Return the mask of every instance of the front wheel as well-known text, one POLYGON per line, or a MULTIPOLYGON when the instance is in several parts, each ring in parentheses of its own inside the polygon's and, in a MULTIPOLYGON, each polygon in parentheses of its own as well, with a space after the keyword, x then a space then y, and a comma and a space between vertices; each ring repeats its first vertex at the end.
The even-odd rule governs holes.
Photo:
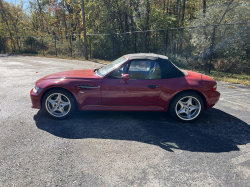
POLYGON ((199 95, 195 93, 191 92, 185 92, 187 93, 183 93, 174 98, 170 105, 170 114, 176 119, 183 122, 190 122, 196 119, 202 113, 204 109, 204 105, 203 101, 199 95))
POLYGON ((54 89, 49 91, 44 95, 42 102, 42 107, 50 117, 58 119, 64 119, 74 114, 76 108, 76 104, 75 99, 71 94, 66 91, 58 89, 54 89))

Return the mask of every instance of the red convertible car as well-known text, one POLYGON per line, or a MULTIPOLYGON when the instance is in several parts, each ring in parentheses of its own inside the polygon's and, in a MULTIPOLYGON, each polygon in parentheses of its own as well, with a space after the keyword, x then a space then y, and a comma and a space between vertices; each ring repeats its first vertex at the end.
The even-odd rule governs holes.
POLYGON ((219 99, 220 93, 216 91, 217 85, 215 81, 208 76, 195 72, 182 70, 177 67, 165 56, 146 53, 132 54, 125 55, 105 66, 99 69, 77 70, 61 72, 49 75, 42 78, 37 81, 34 88, 30 92, 32 103, 32 108, 44 109, 48 115, 54 118, 61 119, 67 118, 76 112, 76 110, 89 110, 96 111, 100 110, 111 111, 169 111, 174 118, 185 122, 194 120, 201 114, 203 110, 213 107, 219 99))

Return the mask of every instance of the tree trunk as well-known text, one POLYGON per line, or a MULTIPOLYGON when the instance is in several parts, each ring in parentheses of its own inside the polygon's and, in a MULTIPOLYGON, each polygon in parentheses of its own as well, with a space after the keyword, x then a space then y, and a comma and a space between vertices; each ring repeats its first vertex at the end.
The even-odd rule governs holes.
POLYGON ((141 33, 143 34, 143 53, 146 53, 146 32, 141 33))
MULTIPOLYGON (((183 0, 183 5, 182 14, 182 18, 181 25, 183 28, 184 24, 185 12, 185 8, 186 0, 183 0)), ((180 42, 179 49, 182 50, 182 37, 184 36, 183 33, 184 29, 181 29, 181 33, 180 42)))
MULTIPOLYGON (((203 0, 203 19, 205 19, 206 15, 206 0, 203 0)), ((202 57, 202 61, 204 64, 205 58, 205 47, 203 47, 202 57)), ((205 31, 206 27, 203 27, 203 35, 205 39, 206 37, 206 32, 205 31)))
POLYGON ((167 3, 167 13, 169 16, 169 10, 170 0, 168 0, 167 3))
POLYGON ((166 0, 164 0, 163 3, 163 16, 165 12, 166 0))
MULTIPOLYGON (((211 68, 211 64, 214 51, 214 48, 215 34, 217 26, 214 26, 212 37, 212 42, 210 52, 210 56, 211 54, 210 59, 209 69, 209 73, 210 75, 211 68)), ((229 2, 227 6, 227 9, 226 9, 218 23, 218 24, 222 24, 220 23, 222 22, 224 18, 227 13, 228 12, 237 6, 239 5, 237 5, 231 8, 229 8, 231 4, 232 4, 234 0, 233 0, 229 2)))
POLYGON ((88 60, 87 45, 87 38, 86 33, 85 18, 84 6, 84 2, 85 1, 81 0, 81 5, 82 13, 83 21, 83 25, 84 39, 84 47, 85 59, 88 60))
POLYGON ((182 27, 184 24, 185 12, 185 8, 186 0, 183 0, 183 6, 182 19, 182 27))
MULTIPOLYGON (((66 41, 68 37, 67 36, 67 24, 66 19, 65 10, 63 12, 64 25, 65 29, 66 41)), ((63 8, 65 9, 65 1, 63 1, 63 8)))
POLYGON ((176 5, 176 13, 175 11, 176 15, 178 15, 179 11, 179 2, 181 1, 177 0, 176 5))

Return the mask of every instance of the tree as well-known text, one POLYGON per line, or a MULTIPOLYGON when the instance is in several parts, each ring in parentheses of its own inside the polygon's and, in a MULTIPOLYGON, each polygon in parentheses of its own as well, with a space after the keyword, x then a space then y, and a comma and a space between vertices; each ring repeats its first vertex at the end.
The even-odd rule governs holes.
MULTIPOLYGON (((245 46, 249 46, 249 38, 245 36, 249 33, 245 32, 239 34, 238 31, 246 31, 246 25, 238 25, 232 26, 228 29, 229 26, 215 26, 206 28, 206 33, 204 36, 204 30, 201 28, 193 29, 191 35, 192 33, 192 38, 191 43, 196 47, 196 51, 197 55, 203 53, 203 50, 201 51, 198 49, 205 49, 208 56, 210 55, 210 70, 211 68, 212 57, 217 54, 225 58, 234 57, 236 54, 242 58, 247 57, 243 54, 249 54, 245 50, 245 46), (239 53, 242 53, 240 56, 239 53)), ((211 2, 210 3, 206 10, 206 15, 205 17, 198 13, 199 18, 191 23, 194 25, 207 25, 228 23, 247 22, 250 17, 250 13, 249 9, 250 3, 246 0, 237 1, 235 0, 219 0, 221 1, 211 2)))

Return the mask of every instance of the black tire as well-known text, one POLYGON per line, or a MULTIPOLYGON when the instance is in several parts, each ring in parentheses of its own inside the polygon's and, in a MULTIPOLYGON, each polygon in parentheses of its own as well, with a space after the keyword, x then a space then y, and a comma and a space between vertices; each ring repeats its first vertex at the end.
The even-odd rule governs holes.
POLYGON ((55 89, 57 88, 50 90, 43 96, 42 103, 42 108, 47 114, 49 116, 52 118, 57 119, 64 119, 68 118, 72 116, 76 113, 77 105, 76 101, 73 95, 67 91, 60 89, 55 89), (59 94, 61 98, 61 102, 56 101, 57 98, 58 100, 58 96, 59 94), (55 105, 50 103, 54 101, 55 105), (59 110, 53 111, 54 108, 59 110), (69 103, 68 105, 66 104, 69 103), (58 107, 53 107, 56 106, 58 107))
POLYGON ((204 110, 204 103, 201 97, 197 94, 193 92, 183 92, 173 98, 171 102, 170 101, 169 111, 172 117, 177 120, 183 122, 192 122, 197 119, 204 110), (192 98, 191 100, 192 104, 191 105, 189 99, 192 98), (197 105, 198 106, 200 107, 198 110, 197 105), (197 108, 197 109, 195 109, 193 108, 197 108))

